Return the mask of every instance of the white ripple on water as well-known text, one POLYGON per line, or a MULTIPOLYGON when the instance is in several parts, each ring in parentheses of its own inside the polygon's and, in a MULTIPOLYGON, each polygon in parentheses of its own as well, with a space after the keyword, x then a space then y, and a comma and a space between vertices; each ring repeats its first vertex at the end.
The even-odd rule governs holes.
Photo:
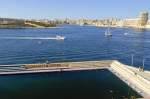
POLYGON ((0 37, 0 39, 7 39, 20 40, 55 40, 59 38, 54 37, 0 37))

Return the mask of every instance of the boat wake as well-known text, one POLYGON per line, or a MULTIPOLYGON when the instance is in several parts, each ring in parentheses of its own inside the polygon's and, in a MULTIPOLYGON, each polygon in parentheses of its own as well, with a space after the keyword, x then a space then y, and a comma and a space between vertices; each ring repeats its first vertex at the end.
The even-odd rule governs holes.
POLYGON ((20 40, 18 39, 23 40, 64 40, 66 38, 62 36, 57 36, 55 37, 0 37, 0 39, 9 39, 20 40))

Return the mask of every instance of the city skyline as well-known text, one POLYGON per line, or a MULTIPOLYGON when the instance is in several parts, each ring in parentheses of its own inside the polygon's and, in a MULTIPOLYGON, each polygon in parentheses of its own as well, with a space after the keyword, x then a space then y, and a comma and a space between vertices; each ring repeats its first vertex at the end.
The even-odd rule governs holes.
POLYGON ((106 0, 100 0, 102 1, 96 0, 81 0, 83 1, 77 0, 72 1, 70 0, 37 0, 28 0, 24 1, 16 0, 1 0, 0 7, 1 5, 0 14, 1 12, 0 17, 16 18, 43 19, 47 19, 52 18, 50 19, 59 18, 68 18, 77 19, 82 18, 93 19, 108 18, 112 17, 123 18, 128 18, 137 16, 137 12, 138 13, 141 11, 146 11, 150 12, 150 10, 149 1, 143 0, 146 2, 141 1, 127 0, 123 1, 119 0, 112 0, 114 1, 106 0))

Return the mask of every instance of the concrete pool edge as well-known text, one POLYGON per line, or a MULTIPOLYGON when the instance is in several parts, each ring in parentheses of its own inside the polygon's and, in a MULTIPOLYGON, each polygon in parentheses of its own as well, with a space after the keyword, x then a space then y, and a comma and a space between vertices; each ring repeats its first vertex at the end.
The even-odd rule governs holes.
MULTIPOLYGON (((0 75, 6 75, 23 74, 40 73, 55 72, 72 71, 92 70, 107 69, 117 76, 118 77, 124 82, 138 93, 144 97, 144 99, 149 99, 150 97, 150 79, 150 72, 148 71, 139 71, 139 69, 135 67, 133 67, 123 64, 116 60, 105 60, 103 61, 93 61, 75 62, 65 62, 59 63, 41 64, 26 64, 27 66, 31 65, 35 66, 44 66, 39 68, 24 68, 21 66, 18 70, 12 69, 12 71, 10 70, 9 72, 8 66, 5 70, 3 67, 3 72, 0 72, 0 75), (46 67, 44 67, 46 66, 57 65, 54 67, 46 67), (62 64, 64 65, 61 65, 62 64)), ((11 67, 9 68, 11 69, 11 67)))

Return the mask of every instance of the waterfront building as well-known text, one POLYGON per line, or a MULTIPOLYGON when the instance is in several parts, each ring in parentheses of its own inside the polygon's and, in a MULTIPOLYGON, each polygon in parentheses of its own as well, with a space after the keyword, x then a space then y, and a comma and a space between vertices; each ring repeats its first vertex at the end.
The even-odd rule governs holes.
POLYGON ((144 27, 148 24, 148 14, 149 16, 148 12, 140 12, 140 13, 139 17, 135 18, 130 19, 132 18, 123 19, 122 22, 123 23, 118 23, 118 26, 129 27, 135 27, 139 28, 144 27))
POLYGON ((123 22, 123 26, 126 27, 137 27, 138 25, 139 19, 137 18, 133 19, 124 19, 123 22))
POLYGON ((22 21, 20 20, 8 18, 0 18, 0 25, 13 24, 19 22, 17 21, 22 21))
POLYGON ((101 27, 108 27, 106 26, 115 27, 126 27, 141 28, 150 28, 150 21, 147 19, 149 19, 149 15, 148 12, 144 11, 142 12, 140 12, 139 16, 135 18, 130 18, 122 19, 112 18, 99 20, 93 24, 96 26, 101 27))
POLYGON ((148 12, 141 12, 139 18, 139 24, 140 26, 144 26, 147 25, 148 19, 148 14, 149 16, 148 12))
POLYGON ((146 27, 146 28, 150 28, 150 20, 148 20, 146 27))

